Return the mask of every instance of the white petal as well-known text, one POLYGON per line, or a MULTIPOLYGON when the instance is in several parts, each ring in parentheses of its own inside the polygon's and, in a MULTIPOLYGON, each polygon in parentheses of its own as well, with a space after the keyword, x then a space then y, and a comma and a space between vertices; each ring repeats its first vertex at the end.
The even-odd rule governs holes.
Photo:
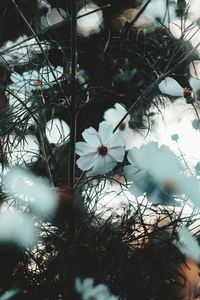
POLYGON ((89 128, 84 130, 84 132, 82 134, 83 137, 86 142, 93 147, 94 147, 98 148, 101 144, 101 141, 99 135, 95 129, 91 127, 89 128))
MULTIPOLYGON (((101 10, 95 12, 80 18, 77 21, 77 32, 83 36, 88 37, 92 34, 100 32, 102 24, 103 24, 103 15, 101 10)), ((90 3, 86 5, 84 5, 84 6, 80 11, 79 9, 77 16, 80 16, 93 11, 99 8, 97 5, 90 3)))
POLYGON ((15 72, 13 72, 10 77, 10 80, 14 83, 15 83, 23 81, 23 77, 19 74, 15 72))
POLYGON ((117 165, 116 161, 114 161, 107 155, 103 156, 99 155, 98 159, 97 159, 93 168, 92 173, 95 175, 103 175, 110 171, 117 165))
POLYGON ((115 127, 119 121, 118 120, 118 115, 116 109, 112 108, 110 108, 106 110, 104 114, 104 119, 115 127))
POLYGON ((30 205, 32 210, 33 210, 41 215, 51 214, 54 213, 57 206, 57 198, 56 194, 52 188, 45 179, 36 176, 27 170, 16 167, 11 169, 8 174, 4 177, 5 191, 7 188, 7 193, 11 196, 20 201, 20 200, 24 202, 24 204, 30 205))
POLYGON ((162 80, 158 86, 160 90, 163 94, 166 94, 172 96, 183 96, 183 89, 177 81, 170 77, 167 77, 163 80, 162 80))
POLYGON ((99 135, 101 139, 101 143, 104 145, 108 145, 107 144, 113 136, 113 126, 107 122, 105 121, 104 121, 99 124, 99 135))
POLYGON ((147 175, 146 171, 140 169, 136 166, 130 165, 129 166, 125 166, 124 168, 124 172, 125 176, 128 181, 129 182, 138 181, 138 182, 145 179, 147 176, 147 175))
MULTIPOLYGON (((125 117, 123 116, 127 113, 127 109, 126 111, 125 107, 118 103, 117 104, 116 102, 115 107, 119 115, 121 115, 121 117, 125 117)), ((124 121, 125 122, 129 122, 130 120, 130 115, 128 115, 124 121)))
POLYGON ((111 159, 115 160, 119 162, 122 162, 124 158, 125 152, 125 148, 123 147, 117 147, 115 148, 110 148, 108 152, 108 154, 113 158, 111 159))
POLYGON ((81 157, 76 161, 77 165, 81 170, 85 171, 91 169, 94 165, 96 160, 97 162, 98 158, 98 154, 97 153, 93 154, 94 153, 86 155, 85 155, 81 157))
POLYGON ((200 207, 200 182, 197 178, 193 176, 194 177, 184 177, 179 179, 179 184, 180 192, 184 193, 197 207, 200 207))
POLYGON ((200 61, 198 60, 194 60, 196 61, 192 61, 189 66, 190 70, 190 72, 191 76, 196 78, 200 79, 200 61))
POLYGON ((186 227, 182 227, 179 231, 178 235, 179 235, 180 242, 177 242, 175 243, 178 247, 181 252, 188 257, 192 258, 197 262, 199 263, 200 261, 200 249, 199 245, 197 241, 192 235, 186 227))
POLYGON ((113 136, 112 134, 112 138, 107 142, 107 146, 110 148, 121 147, 125 147, 125 140, 123 136, 120 132, 115 133, 113 136))
POLYGON ((191 87, 194 92, 198 92, 200 89, 200 79, 199 78, 191 77, 190 76, 189 82, 191 87))
POLYGON ((135 159, 135 157, 139 151, 139 149, 135 147, 131 149, 128 151, 128 153, 127 158, 130 163, 134 165, 137 165, 137 163, 135 159))
POLYGON ((59 144, 63 144, 65 142, 69 139, 70 129, 66 122, 57 118, 53 118, 55 119, 49 120, 46 124, 45 133, 49 143, 59 144))
POLYGON ((136 197, 138 197, 144 194, 146 190, 147 189, 144 189, 138 186, 138 185, 134 183, 130 185, 132 186, 129 187, 129 191, 136 197))
POLYGON ((77 142, 76 145, 76 154, 80 155, 78 156, 82 156, 84 155, 97 153, 97 148, 93 147, 89 145, 85 142, 77 142))

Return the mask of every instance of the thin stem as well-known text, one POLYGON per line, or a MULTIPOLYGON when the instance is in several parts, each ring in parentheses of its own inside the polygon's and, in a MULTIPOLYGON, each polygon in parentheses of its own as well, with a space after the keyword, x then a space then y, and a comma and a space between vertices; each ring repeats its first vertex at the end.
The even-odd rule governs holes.
POLYGON ((70 112, 70 142, 69 163, 69 180, 68 184, 71 189, 75 188, 74 187, 75 177, 75 154, 76 132, 77 123, 76 100, 76 82, 77 54, 77 23, 76 14, 77 6, 77 2, 76 0, 72 0, 70 1, 71 7, 71 91, 70 112))

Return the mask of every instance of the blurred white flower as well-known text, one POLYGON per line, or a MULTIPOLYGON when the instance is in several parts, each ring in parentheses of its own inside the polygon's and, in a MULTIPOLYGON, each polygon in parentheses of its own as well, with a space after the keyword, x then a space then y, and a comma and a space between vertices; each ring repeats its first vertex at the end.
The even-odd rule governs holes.
POLYGON ((182 194, 183 194, 188 197, 187 198, 193 202, 195 206, 200 207, 200 182, 195 176, 191 176, 189 177, 185 176, 179 179, 179 188, 182 194))
POLYGON ((200 29, 198 25, 194 22, 188 19, 187 19, 182 22, 182 20, 180 19, 175 20, 169 24, 169 29, 173 36, 177 39, 183 39, 183 40, 191 43, 193 47, 197 47, 198 52, 200 49, 200 47, 198 46, 200 38, 200 29))
POLYGON ((183 96, 184 94, 184 88, 174 79, 170 77, 167 77, 163 80, 162 80, 158 86, 159 90, 164 94, 172 96, 177 96, 175 97, 183 96))
POLYGON ((179 241, 175 241, 174 243, 178 248, 182 254, 183 254, 187 257, 189 257, 193 259, 198 263, 200 262, 200 247, 197 241, 186 227, 182 227, 179 231, 178 233, 179 241))
POLYGON ((91 2, 88 2, 90 3, 84 5, 84 7, 80 10, 78 11, 77 16, 78 17, 77 20, 77 32, 81 35, 85 37, 89 37, 90 35, 95 34, 100 32, 103 26, 103 14, 101 10, 94 12, 92 12, 96 10, 100 7, 91 2), (81 17, 81 16, 85 14, 89 14, 88 15, 81 17))
POLYGON ((10 78, 13 83, 9 86, 9 89, 12 90, 20 92, 29 92, 35 90, 42 89, 46 89, 50 88, 53 84, 56 84, 59 79, 63 74, 63 68, 59 66, 55 68, 56 67, 52 67, 52 71, 49 66, 45 66, 38 71, 36 70, 30 70, 26 72, 25 72, 21 75, 15 72, 11 74, 10 78))
POLYGON ((199 14, 199 0, 186 0, 187 8, 187 18, 188 18, 194 21, 198 21, 199 17, 200 17, 199 14))
POLYGON ((13 299, 13 297, 17 296, 21 291, 20 289, 16 288, 15 289, 11 289, 5 292, 0 298, 0 300, 9 300, 13 299))
POLYGON ((189 82, 192 89, 192 90, 196 92, 200 90, 200 61, 196 60, 192 62, 191 62, 189 66, 190 70, 191 78, 190 76, 189 82))
POLYGON ((92 173, 95 175, 102 175, 112 170, 117 164, 117 162, 122 162, 125 154, 125 142, 123 136, 119 132, 113 133, 113 126, 106 122, 102 122, 99 124, 99 128, 98 132, 93 128, 86 129, 82 134, 83 137, 86 142, 80 142, 76 143, 76 153, 81 157, 77 160, 77 164, 80 169, 84 171, 92 169, 92 173))
MULTIPOLYGON (((105 111, 104 115, 104 119, 108 122, 115 128, 119 122, 125 115, 127 112, 127 110, 121 104, 117 103, 114 106, 114 108, 110 108, 105 111)), ((118 128, 118 132, 119 130, 124 136, 128 136, 131 132, 130 128, 129 127, 130 116, 129 114, 123 122, 122 122, 118 128)))
POLYGON ((40 44, 41 48, 39 46, 35 38, 28 38, 28 36, 24 35, 23 35, 19 37, 14 41, 8 41, 5 43, 3 45, 0 49, 0 63, 5 64, 10 64, 21 65, 29 63, 36 55, 41 53, 41 49, 42 47, 43 51, 44 51, 49 49, 50 45, 47 41, 40 41, 40 44))
POLYGON ((46 124, 45 133, 47 138, 49 142, 55 144, 60 145, 64 143, 69 139, 70 129, 66 122, 57 118, 53 118, 55 119, 49 120, 46 124))
POLYGON ((37 0, 38 4, 38 7, 40 10, 45 9, 50 9, 51 7, 51 6, 47 0, 37 0))
POLYGON ((108 287, 103 284, 99 284, 95 286, 94 285, 94 279, 90 278, 85 278, 82 282, 80 278, 76 278, 75 285, 76 291, 81 295, 81 299, 84 300, 92 300, 90 299, 99 300, 117 300, 119 299, 117 296, 111 295, 109 290, 108 287))
POLYGON ((161 183, 170 180, 176 180, 177 177, 179 177, 180 173, 183 169, 181 164, 178 158, 170 148, 165 145, 159 147, 157 142, 151 142, 147 144, 140 147, 139 149, 137 148, 130 149, 127 156, 130 163, 138 166, 142 169, 149 173, 156 182, 161 183))
POLYGON ((167 0, 152 0, 148 5, 145 10, 144 13, 144 15, 151 19, 155 22, 155 25, 160 26, 162 24, 164 24, 166 26, 175 19, 176 19, 176 7, 175 3, 169 3, 165 1, 167 0))
POLYGON ((20 127, 23 126, 23 130, 25 129, 30 130, 28 129, 35 130, 36 127, 37 128, 38 113, 32 113, 33 108, 32 107, 33 102, 31 98, 27 95, 23 93, 18 93, 14 94, 7 91, 6 95, 9 102, 8 111, 8 118, 11 118, 11 122, 16 124, 16 127, 20 127))
POLYGON ((4 150, 7 159, 9 164, 13 165, 20 164, 29 164, 33 163, 37 161, 39 157, 40 148, 39 147, 39 143, 35 135, 27 134, 21 139, 18 137, 14 135, 10 135, 8 139, 10 140, 6 144, 4 150))
POLYGON ((23 214, 15 211, 11 212, 8 211, 4 214, 0 214, 0 241, 5 242, 13 242, 25 247, 30 246, 35 242, 36 236, 34 224, 32 218, 28 215, 23 214))
POLYGON ((131 183, 129 190, 137 197, 138 197, 145 193, 150 201, 156 204, 160 203, 166 205, 178 205, 179 203, 173 199, 172 195, 176 190, 176 177, 178 176, 181 169, 181 165, 175 155, 167 146, 163 146, 158 148, 158 143, 152 142, 148 144, 141 146, 140 149, 134 148, 129 150, 127 158, 131 164, 124 167, 125 176, 127 181, 131 183))
POLYGON ((10 169, 8 173, 4 176, 3 181, 3 185, 5 193, 18 200, 21 201, 28 206, 30 206, 33 211, 43 216, 50 215, 54 213, 56 209, 58 201, 57 200, 57 196, 55 192, 51 186, 47 182, 44 178, 38 177, 33 174, 29 171, 22 168, 16 167, 11 169, 10 169))

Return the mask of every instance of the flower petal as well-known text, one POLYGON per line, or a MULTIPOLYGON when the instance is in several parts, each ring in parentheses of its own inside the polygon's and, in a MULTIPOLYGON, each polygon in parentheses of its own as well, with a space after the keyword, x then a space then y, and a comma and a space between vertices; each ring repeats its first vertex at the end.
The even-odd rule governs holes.
POLYGON ((79 158, 76 162, 77 166, 82 170, 85 171, 91 169, 94 165, 96 160, 97 162, 98 158, 98 154, 97 153, 95 154, 92 153, 92 154, 85 155, 79 158))
POLYGON ((162 80, 158 86, 158 87, 163 94, 166 94, 172 96, 183 96, 183 89, 177 81, 170 77, 167 77, 163 80, 162 80))
POLYGON ((87 144, 89 143, 83 142, 77 142, 76 145, 76 153, 81 156, 94 153, 97 153, 97 149, 96 148, 89 145, 87 144))
POLYGON ((107 122, 105 121, 104 121, 99 124, 99 134, 101 141, 101 142, 103 145, 107 145, 107 144, 112 137, 113 135, 113 126, 107 122))
POLYGON ((15 72, 13 72, 10 77, 10 80, 14 83, 21 82, 23 79, 23 77, 19 74, 15 72))
POLYGON ((190 77, 189 82, 191 87, 193 91, 198 92, 200 89, 200 79, 194 77, 190 77))
POLYGON ((113 160, 115 160, 119 162, 122 162, 124 158, 125 152, 125 148, 123 147, 118 147, 114 148, 110 148, 108 152, 108 156, 109 155, 111 156, 113 160))
POLYGON ((107 155, 103 156, 99 155, 98 159, 97 159, 93 168, 92 173, 95 175, 103 175, 112 170, 117 164, 117 162, 112 160, 112 158, 107 155))
POLYGON ((133 181, 137 182, 138 180, 138 182, 144 180, 147 175, 146 171, 139 169, 137 166, 131 165, 127 166, 124 167, 124 172, 125 176, 128 181, 129 182, 133 182, 133 181))
POLYGON ((102 144, 98 133, 97 132, 94 128, 90 127, 90 128, 84 130, 82 134, 83 137, 86 142, 93 147, 96 147, 97 148, 102 144))
POLYGON ((125 140, 123 136, 120 132, 116 132, 107 143, 108 148, 123 147, 125 147, 125 140))

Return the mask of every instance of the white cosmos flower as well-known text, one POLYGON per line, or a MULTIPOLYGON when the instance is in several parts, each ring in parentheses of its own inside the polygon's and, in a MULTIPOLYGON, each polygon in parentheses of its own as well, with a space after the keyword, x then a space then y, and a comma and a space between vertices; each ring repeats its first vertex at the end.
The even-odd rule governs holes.
POLYGON ((48 183, 44 178, 37 176, 33 174, 28 170, 24 168, 19 167, 15 167, 11 168, 3 178, 3 188, 5 193, 15 199, 19 201, 23 204, 27 204, 27 206, 30 206, 33 211, 43 216, 50 215, 56 211, 58 201, 57 200, 57 196, 54 190, 48 183))
POLYGON ((112 170, 117 164, 117 162, 122 162, 125 154, 125 142, 123 136, 119 132, 113 133, 113 126, 106 122, 102 122, 99 124, 99 128, 98 133, 95 129, 91 127, 83 132, 82 135, 85 141, 86 142, 80 142, 76 143, 76 153, 81 157, 77 161, 78 167, 83 171, 92 169, 92 173, 95 175, 102 175, 112 170))
MULTIPOLYGON (((105 111, 104 115, 104 119, 108 122, 115 128, 119 122, 125 115, 127 112, 127 111, 121 104, 117 103, 114 106, 114 108, 110 108, 105 111)), ((130 128, 129 127, 130 116, 129 114, 123 122, 122 122, 118 128, 118 132, 119 131, 125 136, 129 135, 131 132, 130 128)))
POLYGON ((117 296, 111 295, 109 290, 107 286, 103 284, 99 284, 95 286, 94 285, 94 279, 90 278, 85 278, 82 282, 80 278, 76 278, 75 285, 76 291, 81 295, 81 299, 84 300, 88 300, 92 299, 97 300, 117 300, 119 299, 117 296))
POLYGON ((176 80, 171 77, 167 77, 163 80, 162 80, 158 86, 159 90, 164 94, 172 96, 177 96, 175 97, 183 96, 184 94, 184 89, 176 80))
POLYGON ((12 90, 22 92, 29 92, 34 90, 43 89, 47 89, 51 87, 52 85, 57 83, 56 79, 58 80, 63 74, 63 68, 59 66, 55 68, 53 66, 52 69, 48 66, 45 66, 38 71, 36 70, 30 70, 26 72, 25 72, 21 75, 15 72, 11 74, 10 78, 13 83, 9 86, 9 89, 12 90))
MULTIPOLYGON (((154 142, 150 142, 149 144, 143 145, 139 148, 133 148, 129 150, 127 157, 129 161, 133 166, 134 170, 136 165, 143 170, 150 174, 155 181, 159 183, 162 183, 169 180, 172 181, 179 177, 179 175, 182 170, 182 166, 176 155, 171 151, 169 147, 163 145, 159 148, 158 143, 154 142)), ((140 175, 143 176, 143 174, 140 175)))
POLYGON ((53 118, 55 119, 49 120, 46 124, 45 133, 47 138, 49 142, 55 144, 60 145, 64 143, 69 139, 70 129, 66 122, 57 118, 53 118))
POLYGON ((79 11, 78 10, 77 17, 81 17, 77 19, 77 32, 81 35, 85 37, 88 37, 93 34, 98 33, 101 31, 103 24, 103 14, 101 10, 94 12, 92 12, 100 8, 96 5, 95 4, 91 2, 87 4, 79 11), (83 17, 80 16, 91 12, 92 13, 83 17))
POLYGON ((40 48, 35 38, 33 38, 29 39, 27 35, 23 35, 19 37, 14 41, 8 41, 5 43, 3 45, 0 49, 0 63, 5 64, 5 63, 19 65, 23 65, 29 63, 36 55, 41 53, 41 48, 43 49, 43 51, 48 50, 50 45, 47 41, 40 41, 40 48))

